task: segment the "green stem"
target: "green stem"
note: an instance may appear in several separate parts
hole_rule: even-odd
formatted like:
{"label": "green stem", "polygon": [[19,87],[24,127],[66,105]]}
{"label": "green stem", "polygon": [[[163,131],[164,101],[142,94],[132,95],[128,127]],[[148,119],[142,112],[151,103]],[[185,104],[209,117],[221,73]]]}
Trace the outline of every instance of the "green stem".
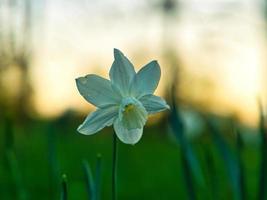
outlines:
{"label": "green stem", "polygon": [[61,188],[62,186],[61,196],[61,200],[67,200],[68,199],[67,192],[68,194],[67,185],[67,178],[66,174],[63,174],[62,177],[62,184]]}
{"label": "green stem", "polygon": [[117,177],[117,151],[118,153],[117,144],[117,137],[115,131],[113,134],[113,149],[112,166],[112,200],[116,200],[117,198],[116,190],[117,188],[116,189]]}

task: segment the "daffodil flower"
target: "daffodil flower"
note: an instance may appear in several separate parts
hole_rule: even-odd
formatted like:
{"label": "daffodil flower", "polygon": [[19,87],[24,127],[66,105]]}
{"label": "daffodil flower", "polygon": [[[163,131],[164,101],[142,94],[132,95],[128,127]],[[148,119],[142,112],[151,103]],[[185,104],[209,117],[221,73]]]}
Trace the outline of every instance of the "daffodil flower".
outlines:
{"label": "daffodil flower", "polygon": [[84,77],[77,78],[76,83],[80,94],[90,103],[97,107],[96,111],[90,113],[82,124],[76,129],[82,134],[87,135],[91,135],[99,131],[105,127],[113,124],[116,135],[121,141],[127,144],[134,144],[138,142],[142,135],[144,126],[147,120],[149,114],[151,114],[159,112],[169,108],[165,100],[153,94],[159,82],[161,73],[159,65],[157,61],[153,61],[144,66],[141,70],[136,73],[133,65],[118,49],[114,49],[114,60],[109,73],[110,81],[95,74],[90,74]]}

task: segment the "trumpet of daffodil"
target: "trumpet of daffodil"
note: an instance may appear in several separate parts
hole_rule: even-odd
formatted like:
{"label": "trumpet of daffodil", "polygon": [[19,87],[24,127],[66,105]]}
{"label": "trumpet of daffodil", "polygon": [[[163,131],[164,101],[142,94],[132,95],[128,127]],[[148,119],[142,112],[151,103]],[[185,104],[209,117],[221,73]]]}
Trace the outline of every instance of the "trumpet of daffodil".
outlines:
{"label": "trumpet of daffodil", "polygon": [[80,94],[90,103],[97,107],[96,111],[90,113],[82,124],[76,129],[82,134],[87,135],[91,135],[99,131],[105,127],[113,125],[117,137],[123,142],[127,144],[134,144],[138,142],[142,135],[144,126],[147,120],[149,114],[151,114],[159,112],[169,108],[165,100],[153,94],[159,82],[161,73],[159,64],[153,60],[136,73],[133,64],[118,49],[114,49],[114,61],[109,72],[110,81],[95,74],[91,74],[76,79],[76,83]]}

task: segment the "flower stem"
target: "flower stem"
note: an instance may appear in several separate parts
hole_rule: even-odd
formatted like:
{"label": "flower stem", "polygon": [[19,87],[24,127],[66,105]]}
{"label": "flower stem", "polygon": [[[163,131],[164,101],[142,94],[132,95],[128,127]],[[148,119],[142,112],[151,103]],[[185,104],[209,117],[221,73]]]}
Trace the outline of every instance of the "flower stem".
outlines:
{"label": "flower stem", "polygon": [[113,149],[112,166],[112,200],[116,200],[117,198],[116,188],[117,178],[117,151],[118,153],[117,144],[117,137],[115,131],[113,134]]}

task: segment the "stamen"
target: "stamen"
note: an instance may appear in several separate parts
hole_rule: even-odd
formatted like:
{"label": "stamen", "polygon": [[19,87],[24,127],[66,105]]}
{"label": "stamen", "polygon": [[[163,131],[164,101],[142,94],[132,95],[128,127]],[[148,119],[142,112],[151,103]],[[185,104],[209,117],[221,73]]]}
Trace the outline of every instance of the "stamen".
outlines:
{"label": "stamen", "polygon": [[128,112],[132,110],[133,108],[134,110],[134,104],[127,104],[124,109],[124,112]]}

